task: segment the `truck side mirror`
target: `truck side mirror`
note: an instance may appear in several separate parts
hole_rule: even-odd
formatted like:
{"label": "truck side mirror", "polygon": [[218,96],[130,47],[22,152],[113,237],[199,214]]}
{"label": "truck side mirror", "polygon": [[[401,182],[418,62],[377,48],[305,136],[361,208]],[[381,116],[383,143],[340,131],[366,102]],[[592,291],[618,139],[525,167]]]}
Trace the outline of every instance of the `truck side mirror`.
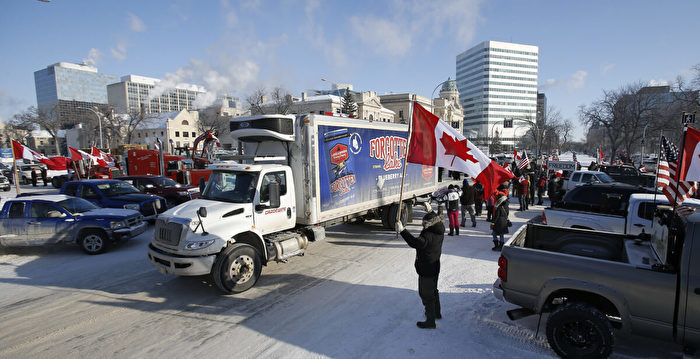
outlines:
{"label": "truck side mirror", "polygon": [[198,215],[203,218],[207,217],[207,212],[206,207],[200,207],[197,212]]}
{"label": "truck side mirror", "polygon": [[280,187],[279,183],[275,182],[272,182],[268,184],[268,190],[270,201],[270,208],[279,208],[281,204],[280,201]]}
{"label": "truck side mirror", "polygon": [[199,187],[200,193],[203,193],[205,188],[206,183],[203,177],[200,177],[199,182]]}

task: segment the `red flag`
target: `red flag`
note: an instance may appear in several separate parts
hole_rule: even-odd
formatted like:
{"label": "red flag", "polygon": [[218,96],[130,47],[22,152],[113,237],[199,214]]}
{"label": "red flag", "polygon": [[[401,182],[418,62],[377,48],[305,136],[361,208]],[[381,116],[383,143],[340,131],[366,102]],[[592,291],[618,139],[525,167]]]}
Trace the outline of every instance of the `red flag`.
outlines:
{"label": "red flag", "polygon": [[512,173],[510,173],[493,161],[455,129],[428,111],[419,104],[414,102],[410,143],[407,155],[407,162],[441,167],[451,170],[465,173],[483,185],[485,193],[492,193],[498,185],[514,177]]}
{"label": "red flag", "polygon": [[690,127],[686,127],[683,155],[681,161],[681,166],[680,181],[700,181],[700,131]]}
{"label": "red flag", "polygon": [[[96,158],[98,159],[98,163],[101,166],[105,167],[110,166],[108,167],[113,167],[115,166],[115,162],[112,156],[103,152],[97,148],[93,146],[91,150],[91,155]],[[106,165],[102,165],[99,161],[99,160],[103,160],[101,161]]]}
{"label": "red flag", "polygon": [[107,163],[104,161],[81,150],[68,146],[68,147],[72,161],[87,160],[91,161],[91,165],[97,166],[108,167]]}
{"label": "red flag", "polygon": [[54,164],[52,160],[40,153],[29,148],[14,140],[11,140],[13,148],[15,160],[20,159],[26,159],[32,161],[37,161],[44,164],[48,166],[53,166]]}

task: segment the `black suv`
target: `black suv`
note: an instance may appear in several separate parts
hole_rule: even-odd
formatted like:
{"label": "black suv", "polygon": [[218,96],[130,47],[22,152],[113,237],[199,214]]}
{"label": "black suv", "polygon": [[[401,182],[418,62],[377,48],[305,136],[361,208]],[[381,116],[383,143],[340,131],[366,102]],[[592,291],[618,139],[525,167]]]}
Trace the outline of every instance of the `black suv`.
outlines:
{"label": "black suv", "polygon": [[646,174],[639,172],[639,170],[633,166],[629,165],[600,165],[597,170],[607,173],[612,178],[616,181],[633,185],[647,187],[654,187],[655,176],[652,174]]}
{"label": "black suv", "polygon": [[[654,193],[653,190],[627,184],[619,183],[614,183],[610,184],[586,184],[579,186],[567,191],[561,202],[558,202],[554,207],[566,209],[586,211],[609,214],[618,214],[626,213],[630,195],[634,193]],[[660,192],[659,196],[664,196]]]}

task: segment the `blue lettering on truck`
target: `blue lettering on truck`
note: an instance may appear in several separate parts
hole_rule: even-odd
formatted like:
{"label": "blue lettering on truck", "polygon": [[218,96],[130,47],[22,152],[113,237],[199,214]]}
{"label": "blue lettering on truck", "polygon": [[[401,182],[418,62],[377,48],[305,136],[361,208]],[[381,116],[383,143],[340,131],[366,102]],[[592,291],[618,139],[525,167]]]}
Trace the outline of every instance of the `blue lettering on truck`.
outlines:
{"label": "blue lettering on truck", "polygon": [[[400,193],[401,178],[407,149],[406,132],[375,129],[358,128],[324,125],[318,125],[318,131],[324,135],[318,138],[320,177],[320,202],[322,211],[335,209]],[[409,163],[406,171],[405,192],[435,184],[435,167]]]}

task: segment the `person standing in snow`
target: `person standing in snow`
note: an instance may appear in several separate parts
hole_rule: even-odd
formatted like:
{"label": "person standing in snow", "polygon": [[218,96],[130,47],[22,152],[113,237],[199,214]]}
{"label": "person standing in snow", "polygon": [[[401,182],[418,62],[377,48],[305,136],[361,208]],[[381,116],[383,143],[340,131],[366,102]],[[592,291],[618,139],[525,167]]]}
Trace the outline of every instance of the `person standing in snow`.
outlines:
{"label": "person standing in snow", "polygon": [[453,185],[449,185],[448,190],[444,197],[444,201],[446,202],[446,208],[448,216],[450,229],[449,236],[453,236],[456,230],[456,235],[459,235],[459,216],[460,198],[460,194],[459,188]]}
{"label": "person standing in snow", "polygon": [[466,217],[468,212],[471,220],[472,227],[476,227],[475,211],[474,202],[475,204],[474,193],[474,188],[469,184],[468,180],[465,179],[463,187],[462,194],[460,197],[461,209],[461,226],[464,227],[466,226]]}
{"label": "person standing in snow", "polygon": [[495,251],[501,250],[504,244],[504,234],[508,234],[508,227],[510,226],[509,215],[509,210],[507,198],[507,195],[498,192],[496,199],[493,219],[492,232],[494,247],[491,249]]}
{"label": "person standing in snow", "polygon": [[445,229],[443,222],[444,218],[433,211],[429,210],[422,220],[423,229],[417,238],[404,228],[400,221],[396,221],[396,228],[409,246],[416,249],[416,259],[414,265],[419,278],[418,283],[418,292],[425,309],[425,314],[426,320],[415,323],[419,328],[426,329],[432,329],[436,328],[435,319],[441,319],[441,309],[438,288],[438,280],[440,269],[440,259]]}

